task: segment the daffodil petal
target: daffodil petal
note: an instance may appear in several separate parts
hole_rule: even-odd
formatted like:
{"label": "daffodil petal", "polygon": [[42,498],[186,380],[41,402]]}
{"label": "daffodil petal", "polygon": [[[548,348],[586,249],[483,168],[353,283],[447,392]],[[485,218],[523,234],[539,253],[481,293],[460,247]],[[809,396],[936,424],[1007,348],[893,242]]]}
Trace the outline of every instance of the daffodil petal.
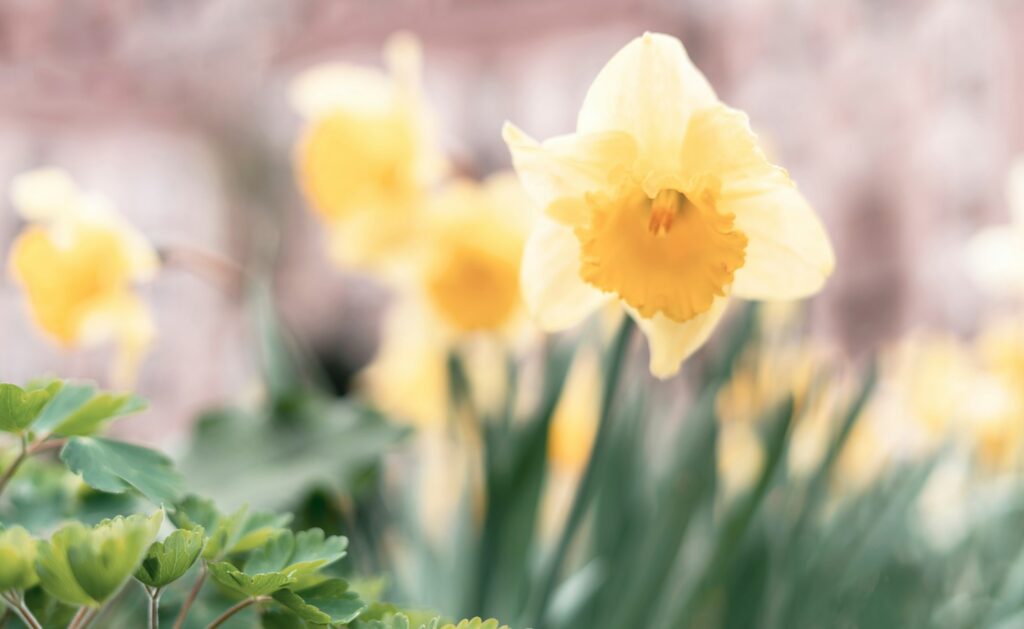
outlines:
{"label": "daffodil petal", "polygon": [[724,314],[728,304],[728,298],[717,298],[708,311],[685,322],[677,322],[659,313],[652,318],[643,318],[629,308],[630,314],[648,340],[650,358],[649,365],[651,374],[661,379],[669,378],[677,373],[683,361],[703,345]]}
{"label": "daffodil petal", "polygon": [[822,223],[801,193],[792,184],[784,185],[767,184],[759,188],[754,181],[749,192],[724,196],[720,204],[720,210],[735,214],[735,227],[748,238],[744,265],[735,272],[732,293],[739,297],[758,300],[780,300],[804,298],[819,291],[834,268],[834,254],[830,241]]}
{"label": "daffodil petal", "polygon": [[982,289],[996,296],[1013,296],[1024,291],[1024,229],[1013,226],[999,226],[984,229],[972,237],[966,247],[966,266],[972,280]]}
{"label": "daffodil petal", "polygon": [[606,64],[590,87],[578,117],[577,130],[580,134],[614,130],[627,132],[637,140],[642,155],[654,165],[671,170],[678,166],[689,118],[696,110],[717,104],[717,97],[707,80],[691,61],[680,41],[668,35],[647,33],[629,43]]}
{"label": "daffodil petal", "polygon": [[81,192],[69,174],[57,168],[42,168],[20,174],[14,177],[11,184],[11,201],[21,216],[30,221],[48,221],[66,217],[74,213]]}
{"label": "daffodil petal", "polygon": [[293,79],[288,90],[288,101],[297,112],[310,119],[322,117],[340,109],[351,111],[373,113],[393,108],[399,95],[394,80],[385,73],[372,68],[343,63],[332,63],[317,66],[302,72]]}
{"label": "daffodil petal", "polygon": [[[527,193],[536,204],[545,209],[557,204],[577,203],[586,193],[600,191],[609,187],[614,172],[631,164],[636,154],[635,142],[628,134],[617,132],[602,132],[591,134],[566,134],[539,143],[511,123],[505,123],[503,130],[503,137],[510,150],[514,166]],[[561,220],[567,214],[563,213],[556,216]]]}
{"label": "daffodil petal", "polygon": [[691,116],[682,150],[682,172],[708,174],[716,178],[727,193],[730,188],[741,187],[746,190],[751,186],[789,185],[788,177],[784,170],[771,164],[760,147],[756,136],[750,128],[749,117],[743,112],[720,104],[698,110]]}
{"label": "daffodil petal", "polygon": [[542,218],[528,239],[524,250],[520,281],[525,303],[540,327],[546,331],[558,331],[574,326],[612,297],[583,282],[579,274],[580,260],[580,245],[572,229],[550,219]]}
{"label": "daffodil petal", "polygon": [[1019,156],[1012,162],[1007,181],[1007,196],[1014,223],[1024,229],[1024,156]]}

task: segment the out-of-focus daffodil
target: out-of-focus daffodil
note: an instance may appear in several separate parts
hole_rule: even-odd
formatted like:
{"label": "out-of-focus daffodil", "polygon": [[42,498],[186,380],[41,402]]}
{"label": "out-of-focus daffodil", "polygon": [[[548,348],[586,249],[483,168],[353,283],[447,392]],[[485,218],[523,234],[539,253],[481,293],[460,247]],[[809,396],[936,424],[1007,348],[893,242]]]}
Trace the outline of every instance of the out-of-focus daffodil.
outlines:
{"label": "out-of-focus daffodil", "polygon": [[1011,219],[1010,224],[985,228],[978,233],[969,241],[966,251],[967,268],[976,284],[994,295],[1004,297],[1024,297],[1024,155],[1016,159],[1010,169],[1007,186],[1007,199],[1010,207]]}
{"label": "out-of-focus daffodil", "polygon": [[984,327],[975,344],[981,371],[971,384],[970,401],[965,410],[968,430],[974,441],[974,454],[983,471],[989,473],[1005,473],[1019,470],[1024,452],[1024,322],[1016,318],[995,320]]}
{"label": "out-of-focus daffodil", "polygon": [[602,70],[588,92],[579,115],[576,133],[538,143],[510,124],[503,131],[516,168],[528,192],[546,214],[526,245],[521,279],[526,303],[543,329],[557,330],[572,326],[604,302],[616,298],[627,308],[649,340],[652,373],[662,378],[674,374],[683,360],[704,342],[723,315],[729,295],[765,300],[802,298],[819,291],[834,265],[832,247],[819,219],[784,170],[771,164],[759,147],[745,114],[723,105],[675,37],[647,33],[624,47]]}
{"label": "out-of-focus daffodil", "polygon": [[548,450],[549,459],[557,471],[576,476],[588,460],[597,427],[600,410],[601,380],[600,360],[596,352],[586,347],[581,349],[573,364],[553,417],[549,435]]}
{"label": "out-of-focus daffodil", "polygon": [[437,180],[445,166],[434,139],[433,117],[423,101],[420,86],[420,52],[418,43],[407,33],[393,36],[384,47],[388,73],[373,68],[337,63],[315,67],[297,76],[290,88],[290,99],[294,108],[306,119],[306,126],[295,151],[299,183],[311,206],[329,228],[332,256],[342,264],[377,265],[389,262],[391,253],[419,233],[418,211],[429,186]]}
{"label": "out-of-focus daffodil", "polygon": [[423,291],[437,316],[458,333],[503,330],[518,320],[523,310],[519,284],[519,269],[529,224],[529,201],[513,173],[497,173],[481,184],[461,179],[447,184],[431,202],[421,279]]}
{"label": "out-of-focus daffodil", "polygon": [[112,377],[118,385],[127,386],[133,377],[139,361],[155,335],[153,320],[148,308],[133,291],[134,284],[152,279],[159,268],[158,256],[145,237],[120,217],[104,197],[79,189],[69,175],[57,169],[43,169],[18,175],[12,183],[11,195],[14,205],[29,224],[12,245],[9,263],[14,279],[23,287],[33,320],[52,340],[65,347],[90,346],[114,339],[119,349]]}

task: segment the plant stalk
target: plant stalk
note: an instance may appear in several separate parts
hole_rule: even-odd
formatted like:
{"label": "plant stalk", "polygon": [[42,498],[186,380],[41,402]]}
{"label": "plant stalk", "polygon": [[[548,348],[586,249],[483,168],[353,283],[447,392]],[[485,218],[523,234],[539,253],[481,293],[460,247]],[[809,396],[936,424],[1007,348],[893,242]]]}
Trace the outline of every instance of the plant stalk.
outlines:
{"label": "plant stalk", "polygon": [[542,629],[544,614],[551,596],[557,584],[562,567],[575,536],[594,497],[598,472],[610,438],[612,413],[619,382],[623,369],[625,355],[635,324],[627,314],[623,319],[609,352],[602,396],[598,428],[586,467],[577,489],[554,553],[542,573],[539,589],[534,591],[532,597],[533,603],[527,607],[530,626]]}
{"label": "plant stalk", "polygon": [[173,629],[181,629],[183,626],[191,607],[195,601],[204,583],[208,573],[207,567],[205,561],[201,565],[199,574],[187,598],[184,602],[174,623]]}
{"label": "plant stalk", "polygon": [[208,625],[207,629],[215,629],[219,627],[234,615],[252,604],[268,600],[270,598],[266,596],[251,597],[237,603],[223,613]]}
{"label": "plant stalk", "polygon": [[31,629],[44,629],[25,603],[23,597],[19,594],[12,591],[0,594],[8,604],[10,609],[25,625]]}
{"label": "plant stalk", "polygon": [[145,589],[149,599],[148,613],[149,625],[149,629],[158,629],[159,625],[159,602],[162,592],[162,588],[145,586]]}

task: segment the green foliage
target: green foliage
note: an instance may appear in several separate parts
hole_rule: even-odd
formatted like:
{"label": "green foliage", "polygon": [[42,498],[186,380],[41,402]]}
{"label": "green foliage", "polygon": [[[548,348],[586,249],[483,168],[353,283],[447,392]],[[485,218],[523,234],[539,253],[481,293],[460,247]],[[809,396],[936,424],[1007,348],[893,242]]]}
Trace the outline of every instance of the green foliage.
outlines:
{"label": "green foliage", "polygon": [[345,555],[347,539],[336,536],[326,537],[321,529],[312,529],[295,534],[287,530],[267,541],[264,545],[253,552],[245,564],[246,571],[252,574],[267,572],[284,572],[298,576],[311,573],[339,560]]}
{"label": "green foliage", "polygon": [[194,496],[188,496],[178,504],[170,514],[170,519],[181,528],[202,527],[209,535],[202,556],[205,560],[216,561],[233,554],[247,552],[265,544],[269,540],[282,533],[290,520],[290,516],[264,512],[250,512],[246,505],[229,515],[222,515],[214,506],[212,501]]}
{"label": "green foliage", "polygon": [[205,532],[200,526],[193,529],[179,529],[173,532],[162,541],[153,543],[135,574],[139,581],[152,588],[162,588],[182,577],[198,559],[205,543]]}
{"label": "green foliage", "polygon": [[217,582],[232,590],[249,597],[267,596],[297,582],[295,575],[278,572],[247,574],[238,569],[228,562],[218,562],[209,564],[210,575]]}
{"label": "green foliage", "polygon": [[0,529],[0,592],[11,590],[25,590],[35,585],[38,581],[35,569],[35,563],[37,552],[37,542],[23,527],[13,527],[9,529]]}
{"label": "green foliage", "polygon": [[37,418],[45,405],[51,400],[52,392],[48,389],[42,389],[26,390],[12,384],[0,384],[0,431],[19,434],[26,430]]}
{"label": "green foliage", "polygon": [[366,606],[355,592],[350,591],[348,583],[341,579],[332,578],[300,591],[280,590],[273,594],[274,600],[292,611],[305,621],[318,625],[345,623],[353,621]]}
{"label": "green foliage", "polygon": [[170,504],[179,498],[182,492],[182,478],[173,468],[170,459],[158,452],[147,448],[97,437],[75,437],[68,440],[61,452],[61,459],[73,473],[80,474],[86,483],[99,490],[112,493],[121,493],[132,487],[157,504]]}
{"label": "green foliage", "polygon": [[163,519],[163,511],[156,511],[152,516],[136,515],[105,520],[95,527],[90,528],[76,522],[64,527],[53,535],[50,541],[40,544],[36,566],[41,584],[51,595],[70,605],[98,607],[115,594],[132,575],[142,561]]}
{"label": "green foliage", "polygon": [[146,409],[146,402],[135,395],[100,392],[93,386],[66,383],[56,391],[32,426],[35,431],[42,433],[50,433],[64,437],[93,435],[100,431],[105,425],[114,419]]}

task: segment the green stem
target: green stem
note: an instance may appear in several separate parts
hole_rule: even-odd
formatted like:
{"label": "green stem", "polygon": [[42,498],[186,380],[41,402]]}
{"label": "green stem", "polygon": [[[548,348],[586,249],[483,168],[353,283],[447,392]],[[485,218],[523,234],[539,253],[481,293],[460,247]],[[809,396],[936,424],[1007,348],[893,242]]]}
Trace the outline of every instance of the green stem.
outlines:
{"label": "green stem", "polygon": [[599,423],[588,461],[554,552],[542,573],[539,589],[534,591],[532,604],[528,606],[528,617],[532,619],[531,625],[540,629],[543,625],[543,617],[552,594],[557,584],[565,558],[595,493],[598,470],[603,459],[611,431],[612,410],[624,362],[624,357],[635,325],[629,316],[625,316],[609,351],[606,374],[602,395]]}
{"label": "green stem", "polygon": [[17,456],[0,478],[0,493],[2,493],[13,477],[16,471],[28,456],[28,444],[26,435],[21,435],[20,442],[21,450]]}
{"label": "green stem", "polygon": [[199,574],[187,598],[181,608],[172,629],[182,629],[190,609],[197,597],[204,583],[208,573],[207,566],[204,560],[201,566]]}
{"label": "green stem", "polygon": [[154,587],[144,586],[149,599],[148,613],[149,625],[149,629],[158,629],[159,625],[159,601],[162,593],[162,589],[158,587]]}
{"label": "green stem", "polygon": [[43,629],[42,626],[25,603],[21,594],[13,591],[2,593],[2,597],[8,604],[10,609],[25,625],[31,629]]}
{"label": "green stem", "polygon": [[223,613],[207,626],[207,629],[215,629],[219,627],[234,615],[245,608],[255,603],[269,600],[268,596],[261,596],[259,597],[251,597],[237,603]]}

